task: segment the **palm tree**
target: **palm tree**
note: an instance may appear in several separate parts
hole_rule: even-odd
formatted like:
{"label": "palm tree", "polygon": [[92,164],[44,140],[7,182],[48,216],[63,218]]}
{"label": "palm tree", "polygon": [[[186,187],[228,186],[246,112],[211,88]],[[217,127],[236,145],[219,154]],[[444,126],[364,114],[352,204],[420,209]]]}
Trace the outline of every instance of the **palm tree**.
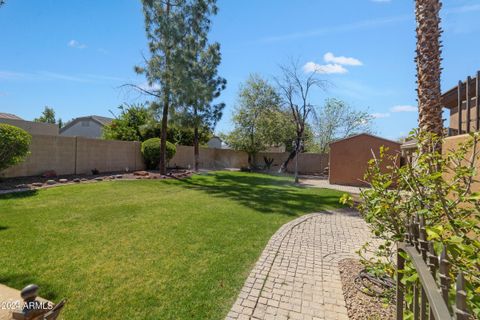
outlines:
{"label": "palm tree", "polygon": [[439,13],[442,5],[440,0],[416,0],[416,21],[417,25],[416,30],[417,38],[416,55],[417,74],[419,118],[419,131],[424,132],[433,133],[440,137],[443,133],[440,78],[441,78],[441,43],[440,38],[441,34],[440,19]]}

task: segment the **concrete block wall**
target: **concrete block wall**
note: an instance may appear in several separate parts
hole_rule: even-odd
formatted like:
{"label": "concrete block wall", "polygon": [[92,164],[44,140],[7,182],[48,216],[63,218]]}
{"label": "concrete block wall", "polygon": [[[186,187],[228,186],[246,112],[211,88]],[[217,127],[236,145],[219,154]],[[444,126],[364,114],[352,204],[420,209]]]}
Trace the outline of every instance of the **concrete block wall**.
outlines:
{"label": "concrete block wall", "polygon": [[[58,175],[79,174],[89,174],[94,169],[105,172],[141,170],[145,168],[143,158],[141,154],[141,142],[103,140],[80,137],[33,135],[30,150],[30,154],[25,161],[0,173],[4,177],[17,177],[42,175],[45,171],[54,170]],[[226,149],[206,148],[200,148],[200,168],[209,169],[239,168],[248,166],[248,156],[245,152]],[[328,155],[304,153],[299,155],[299,172],[305,174],[320,174],[328,164]],[[175,156],[169,163],[170,167],[194,168],[194,148],[190,146],[183,146],[179,145]],[[288,152],[280,153],[260,153],[257,157],[257,165],[264,166],[263,156],[275,159],[273,170],[278,169],[288,156]],[[292,160],[286,171],[293,172],[295,164]]]}
{"label": "concrete block wall", "polygon": [[[199,153],[200,157],[199,162],[200,168],[210,169],[239,168],[248,166],[248,154],[242,151],[237,151],[228,149],[200,148]],[[328,154],[303,153],[299,155],[299,172],[303,174],[321,174],[328,165]],[[194,168],[194,149],[190,146],[177,146],[177,151],[175,156],[170,160],[169,165],[173,167],[177,166],[185,168]],[[272,170],[278,169],[289,156],[289,152],[283,152],[279,153],[273,152],[262,152],[257,155],[255,163],[259,166],[265,166],[264,156],[274,159]],[[294,171],[295,161],[291,161],[287,168],[288,173]]]}
{"label": "concrete block wall", "polygon": [[144,164],[140,149],[140,142],[117,141],[93,139],[77,137],[72,137],[41,135],[32,135],[32,142],[30,148],[30,152],[25,161],[0,173],[0,176],[7,177],[12,177],[33,176],[40,175],[49,170],[54,170],[58,175],[79,174],[90,174],[92,169],[96,169],[102,172],[123,171],[127,168],[131,171],[144,169]]}
{"label": "concrete block wall", "polygon": [[28,155],[24,162],[7,169],[0,174],[5,177],[15,177],[39,175],[48,170],[55,170],[60,175],[72,174],[75,170],[75,139],[60,136],[38,135],[32,135],[32,139],[30,147],[30,155]]}

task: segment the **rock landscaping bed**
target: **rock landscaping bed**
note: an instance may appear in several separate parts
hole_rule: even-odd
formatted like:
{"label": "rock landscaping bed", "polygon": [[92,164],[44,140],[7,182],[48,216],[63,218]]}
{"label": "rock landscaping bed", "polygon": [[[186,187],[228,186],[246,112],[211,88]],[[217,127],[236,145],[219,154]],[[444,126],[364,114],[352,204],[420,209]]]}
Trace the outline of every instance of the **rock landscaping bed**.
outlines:
{"label": "rock landscaping bed", "polygon": [[368,295],[358,289],[355,283],[355,280],[359,273],[363,268],[363,266],[358,260],[352,259],[345,259],[339,262],[339,267],[344,295],[348,312],[349,319],[354,320],[395,320],[395,309],[394,305],[390,304],[382,298]]}
{"label": "rock landscaping bed", "polygon": [[123,179],[123,180],[146,179],[180,179],[190,177],[194,172],[187,170],[170,170],[167,175],[162,175],[157,171],[145,171],[104,173],[100,173],[93,175],[70,175],[58,176],[52,171],[47,172],[42,176],[11,178],[5,178],[0,180],[0,193],[5,193],[13,191],[33,190],[43,188],[61,185],[70,184],[89,183],[94,182]]}

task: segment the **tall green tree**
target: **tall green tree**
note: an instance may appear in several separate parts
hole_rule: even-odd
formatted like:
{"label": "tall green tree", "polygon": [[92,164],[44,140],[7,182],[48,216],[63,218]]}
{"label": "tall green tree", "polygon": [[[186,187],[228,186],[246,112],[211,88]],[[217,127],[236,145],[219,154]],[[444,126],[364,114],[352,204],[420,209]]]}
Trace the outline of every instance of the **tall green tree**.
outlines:
{"label": "tall green tree", "polygon": [[160,160],[159,167],[161,174],[166,174],[166,148],[169,110],[174,107],[178,101],[178,90],[182,85],[182,78],[177,76],[185,67],[185,37],[188,33],[188,26],[190,21],[195,20],[195,16],[192,15],[191,5],[191,1],[183,0],[142,0],[146,32],[150,56],[145,62],[144,66],[135,68],[136,72],[145,75],[149,86],[148,88],[134,86],[139,90],[157,99],[157,112],[161,114]]}
{"label": "tall green tree", "polygon": [[41,116],[37,118],[34,119],[34,122],[49,123],[54,124],[57,122],[55,117],[55,113],[54,109],[47,106],[45,106]]}
{"label": "tall green tree", "polygon": [[[204,81],[205,77],[196,77],[194,73],[202,70],[195,62],[205,63],[200,57],[205,47],[210,49],[205,51],[210,55],[219,45],[207,46],[207,35],[210,24],[209,16],[217,13],[216,0],[142,0],[147,36],[149,43],[150,58],[146,59],[144,67],[136,67],[136,71],[146,76],[150,88],[135,87],[141,91],[157,98],[158,106],[157,110],[161,115],[161,148],[160,163],[159,167],[162,174],[166,174],[165,150],[166,146],[169,114],[174,112],[179,105],[185,105],[185,97],[187,92],[203,92],[198,94],[203,98],[196,99],[190,105],[208,106],[203,101],[209,102],[208,96],[201,90],[197,89],[202,85],[193,83]],[[202,64],[202,68],[209,69]]]}
{"label": "tall green tree", "polygon": [[286,112],[281,109],[281,99],[273,86],[264,79],[257,75],[251,75],[247,81],[241,87],[237,100],[237,104],[233,118],[234,130],[224,137],[228,145],[234,149],[247,152],[249,156],[249,163],[251,167],[255,167],[256,163],[256,155],[268,147],[283,144],[287,135],[291,134],[291,123]]}
{"label": "tall green tree", "polygon": [[209,17],[216,14],[218,10],[216,4],[216,0],[197,0],[193,2],[191,9],[195,18],[189,25],[189,32],[185,39],[185,57],[187,61],[186,66],[182,73],[183,77],[182,84],[183,94],[181,100],[181,111],[177,116],[181,123],[194,129],[194,168],[198,172],[199,158],[199,129],[203,127],[208,127],[212,131],[222,116],[222,111],[225,105],[222,103],[213,104],[213,100],[219,96],[221,92],[226,86],[226,80],[218,75],[218,67],[221,61],[220,47],[219,43],[208,44],[208,38],[211,22]]}

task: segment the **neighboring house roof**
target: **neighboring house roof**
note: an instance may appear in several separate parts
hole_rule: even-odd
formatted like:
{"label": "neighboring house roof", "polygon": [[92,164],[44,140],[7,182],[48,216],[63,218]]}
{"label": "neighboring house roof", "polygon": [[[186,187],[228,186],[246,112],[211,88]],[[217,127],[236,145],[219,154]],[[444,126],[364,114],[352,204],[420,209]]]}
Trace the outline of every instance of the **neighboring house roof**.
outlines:
{"label": "neighboring house roof", "polygon": [[110,124],[110,123],[115,119],[106,117],[93,115],[91,116],[79,117],[74,119],[68,123],[63,127],[60,129],[60,133],[61,133],[80,121],[86,121],[90,120],[95,122],[103,126]]}
{"label": "neighboring house roof", "polygon": [[360,136],[369,136],[378,139],[390,142],[391,143],[395,143],[399,145],[401,145],[402,144],[398,142],[377,136],[372,134],[366,133],[362,133],[354,135],[353,135],[343,139],[340,139],[330,143],[330,145],[333,144],[347,140],[356,138]]}
{"label": "neighboring house roof", "polygon": [[8,113],[4,113],[0,112],[0,118],[5,119],[24,120],[23,119],[13,114]]}

